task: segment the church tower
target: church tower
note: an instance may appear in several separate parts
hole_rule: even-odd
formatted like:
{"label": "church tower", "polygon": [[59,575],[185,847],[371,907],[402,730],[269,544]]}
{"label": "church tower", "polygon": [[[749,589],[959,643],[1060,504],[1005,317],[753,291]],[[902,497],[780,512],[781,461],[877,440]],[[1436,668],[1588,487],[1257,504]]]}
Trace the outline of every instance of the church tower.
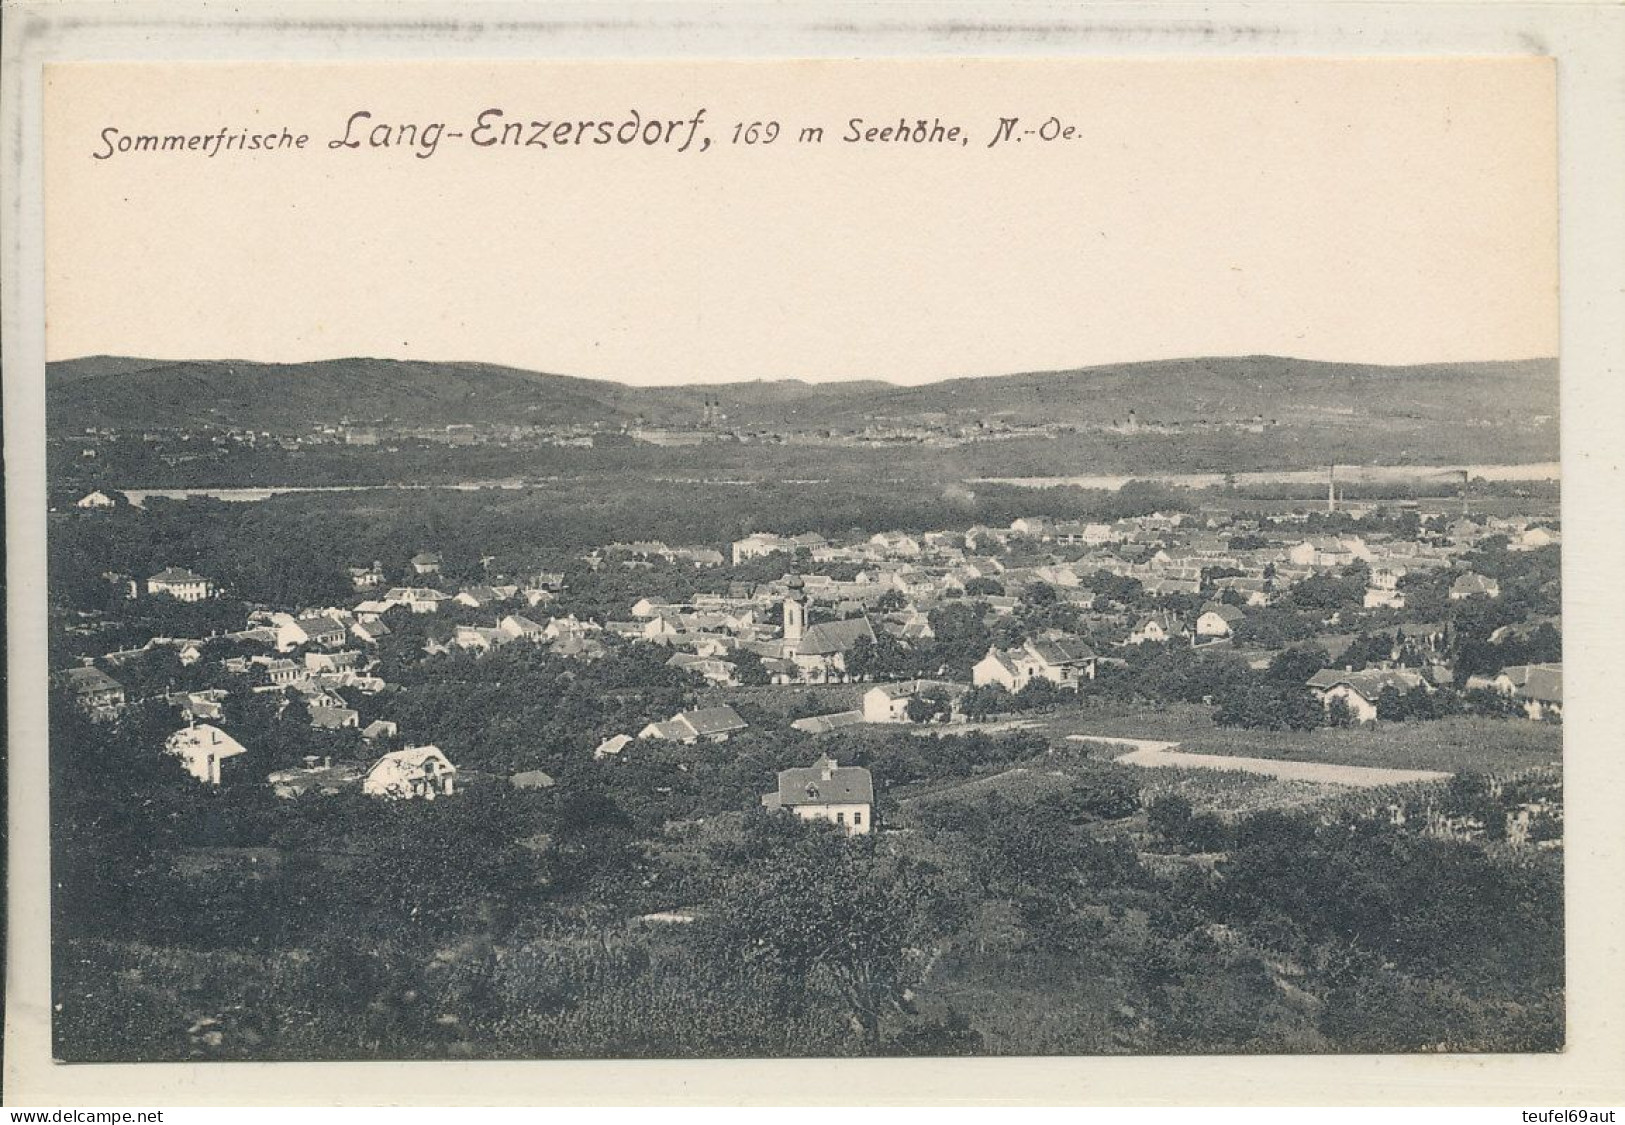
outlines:
{"label": "church tower", "polygon": [[788,643],[799,643],[805,633],[806,625],[806,606],[802,579],[798,576],[793,576],[788,583],[789,589],[783,605],[783,639]]}

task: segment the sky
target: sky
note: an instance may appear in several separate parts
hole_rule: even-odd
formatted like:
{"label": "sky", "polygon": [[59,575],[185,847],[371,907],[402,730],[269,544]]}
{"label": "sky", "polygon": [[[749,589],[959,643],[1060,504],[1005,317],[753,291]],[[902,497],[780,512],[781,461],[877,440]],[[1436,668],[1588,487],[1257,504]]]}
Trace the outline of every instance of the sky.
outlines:
{"label": "sky", "polygon": [[[1313,59],[703,63],[71,64],[49,68],[46,115],[47,353],[54,360],[94,354],[284,362],[357,355],[485,362],[640,384],[874,378],[903,383],[1181,356],[1267,354],[1374,364],[1524,358],[1557,354],[1556,106],[1551,63],[1516,59],[1316,60]],[[501,109],[504,122],[688,120],[702,107],[709,148],[675,152],[687,126],[662,145],[479,146],[443,138],[431,157],[410,146],[333,148],[358,110],[380,124],[470,132],[482,110]],[[118,137],[281,131],[310,137],[302,151],[117,152]],[[852,117],[880,127],[902,117],[959,125],[967,143],[844,142]],[[1004,117],[1035,130],[1052,117],[1068,137],[987,143]],[[779,121],[772,144],[730,143],[736,122]],[[799,139],[806,126],[823,128],[821,143]]]}

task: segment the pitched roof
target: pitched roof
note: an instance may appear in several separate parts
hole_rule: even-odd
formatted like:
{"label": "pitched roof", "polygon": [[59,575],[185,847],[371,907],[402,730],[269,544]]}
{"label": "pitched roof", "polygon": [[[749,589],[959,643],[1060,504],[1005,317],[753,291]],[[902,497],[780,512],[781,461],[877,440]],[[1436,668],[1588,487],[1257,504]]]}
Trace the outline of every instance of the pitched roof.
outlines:
{"label": "pitched roof", "polygon": [[696,733],[702,735],[722,733],[745,729],[749,726],[731,707],[724,705],[682,712],[673,717],[672,723],[686,723]]}
{"label": "pitched roof", "polygon": [[1308,687],[1326,690],[1343,683],[1369,701],[1375,702],[1384,689],[1391,686],[1402,694],[1424,685],[1425,680],[1419,673],[1406,669],[1371,669],[1355,672],[1326,669],[1316,673],[1307,682]]}
{"label": "pitched roof", "polygon": [[797,654],[811,656],[826,656],[844,652],[864,638],[872,642],[876,639],[872,626],[866,616],[839,621],[819,623],[808,628],[797,647]]}
{"label": "pitched roof", "polygon": [[629,735],[622,733],[611,736],[604,740],[595,750],[595,756],[601,756],[611,754],[618,754],[635,740]]}
{"label": "pitched roof", "polygon": [[778,772],[778,804],[789,807],[816,804],[872,804],[874,799],[872,778],[869,770],[859,767],[841,767],[830,758],[824,758],[810,768],[795,768]]}
{"label": "pitched roof", "polygon": [[368,772],[376,770],[386,762],[412,769],[421,769],[430,764],[443,764],[445,768],[442,772],[455,772],[455,768],[436,745],[427,745],[402,749],[384,754],[376,761]]}
{"label": "pitched roof", "polygon": [[188,584],[208,581],[204,577],[184,568],[172,567],[168,567],[148,579],[149,583],[155,582],[166,584]]}
{"label": "pitched roof", "polygon": [[324,635],[332,633],[345,631],[345,625],[333,618],[318,613],[297,618],[294,622],[296,626],[309,635]]}
{"label": "pitched roof", "polygon": [[823,733],[844,727],[864,724],[863,712],[854,710],[807,717],[793,721],[790,725],[793,729],[812,734]]}
{"label": "pitched roof", "polygon": [[1562,664],[1510,665],[1502,670],[1501,675],[1507,677],[1519,697],[1544,702],[1562,703]]}
{"label": "pitched roof", "polygon": [[309,710],[311,725],[316,728],[325,729],[337,729],[345,727],[358,720],[358,713],[352,709],[312,706]]}
{"label": "pitched roof", "polygon": [[1051,665],[1062,665],[1084,663],[1096,659],[1097,655],[1091,647],[1082,641],[1075,638],[1060,638],[1058,639],[1032,639],[1027,642],[1027,647],[1035,656]]}
{"label": "pitched roof", "polygon": [[122,685],[104,671],[93,666],[83,666],[70,669],[63,673],[63,680],[73,691],[83,694],[88,692],[123,690]]}

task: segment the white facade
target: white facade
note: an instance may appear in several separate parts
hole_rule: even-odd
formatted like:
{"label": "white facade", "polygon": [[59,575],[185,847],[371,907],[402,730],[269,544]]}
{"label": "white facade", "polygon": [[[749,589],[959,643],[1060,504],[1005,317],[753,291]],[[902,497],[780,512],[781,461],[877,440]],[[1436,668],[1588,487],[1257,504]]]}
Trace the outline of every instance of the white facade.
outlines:
{"label": "white facade", "polygon": [[363,792],[369,796],[393,800],[424,798],[431,801],[440,795],[450,795],[455,792],[454,780],[456,769],[438,748],[432,745],[401,750],[383,756],[370,768],[363,781]]}
{"label": "white facade", "polygon": [[219,728],[209,724],[196,724],[176,732],[166,742],[166,752],[179,758],[188,773],[203,783],[218,786],[221,782],[221,765],[224,760],[247,752],[246,748]]}
{"label": "white facade", "polygon": [[793,806],[791,811],[801,820],[820,820],[835,824],[843,829],[847,835],[858,835],[867,834],[873,829],[871,805],[864,803],[848,804],[804,804]]}

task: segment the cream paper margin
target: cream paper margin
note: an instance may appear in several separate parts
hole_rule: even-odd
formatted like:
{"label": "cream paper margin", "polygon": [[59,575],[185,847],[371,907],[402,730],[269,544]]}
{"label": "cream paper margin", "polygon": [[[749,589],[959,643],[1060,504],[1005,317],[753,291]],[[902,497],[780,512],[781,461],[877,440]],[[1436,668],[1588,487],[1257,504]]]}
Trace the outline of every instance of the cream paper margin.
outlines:
{"label": "cream paper margin", "polygon": [[[1598,5],[1054,5],[1025,6],[1016,25],[968,4],[927,4],[871,12],[855,4],[727,9],[678,3],[603,7],[582,5],[259,5],[246,17],[177,4],[86,5],[11,4],[5,21],[4,240],[10,750],[6,1098],[9,1105],[547,1104],[1193,1104],[1604,1105],[1625,1102],[1625,984],[1620,973],[1625,777],[1606,700],[1622,663],[1618,444],[1624,402],[1614,383],[1622,360],[1625,158],[1618,145],[1625,32],[1620,9]],[[44,709],[43,252],[40,186],[41,65],[49,59],[418,58],[1063,56],[1068,55],[1548,55],[1558,59],[1560,111],[1562,362],[1567,680],[1568,1049],[1552,1056],[1229,1057],[818,1061],[815,1083],[804,1061],[441,1063],[52,1065],[48,1056],[48,893]]]}

